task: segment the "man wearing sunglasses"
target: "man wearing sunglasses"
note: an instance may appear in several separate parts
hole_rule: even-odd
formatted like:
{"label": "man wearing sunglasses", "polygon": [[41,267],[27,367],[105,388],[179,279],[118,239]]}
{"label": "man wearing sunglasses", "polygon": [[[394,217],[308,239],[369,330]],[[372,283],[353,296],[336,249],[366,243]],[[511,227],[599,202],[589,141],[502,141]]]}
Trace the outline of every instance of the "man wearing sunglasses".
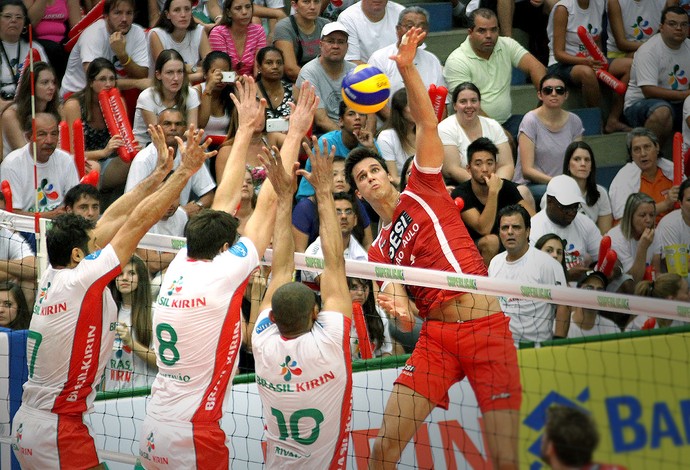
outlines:
{"label": "man wearing sunglasses", "polygon": [[591,262],[597,258],[601,234],[594,222],[585,215],[579,211],[580,205],[585,203],[576,181],[569,176],[560,175],[551,179],[547,186],[546,193],[546,207],[536,214],[531,221],[530,242],[533,246],[542,235],[553,233],[568,241],[565,252],[568,280],[577,281],[585,274]]}

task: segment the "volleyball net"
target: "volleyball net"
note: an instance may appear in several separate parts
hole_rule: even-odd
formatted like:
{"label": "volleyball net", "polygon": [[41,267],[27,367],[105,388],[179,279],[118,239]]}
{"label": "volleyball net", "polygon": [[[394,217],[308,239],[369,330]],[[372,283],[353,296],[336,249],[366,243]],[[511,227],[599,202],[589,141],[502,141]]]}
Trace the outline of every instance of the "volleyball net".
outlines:
{"label": "volleyball net", "polygon": [[[594,459],[599,462],[614,463],[632,469],[683,468],[690,455],[690,327],[684,326],[571,339],[519,344],[518,357],[523,392],[518,443],[521,468],[544,469],[539,457],[546,411],[552,403],[576,407],[594,415],[602,438]],[[690,304],[558,286],[532,285],[502,280],[415,268],[348,261],[345,268],[350,277],[523,299],[557,305],[683,321],[690,319]],[[490,468],[483,423],[475,395],[466,379],[452,386],[448,411],[436,407],[403,452],[399,468]],[[347,462],[348,468],[365,469],[395,379],[405,366],[406,355],[358,361],[353,366],[353,410]],[[98,452],[111,469],[130,468],[137,463],[141,427],[150,390],[147,386],[100,392],[89,420],[95,433]],[[231,468],[262,468],[264,459],[262,410],[254,374],[238,374],[228,395],[221,425],[229,439]],[[21,402],[21,385],[26,377],[26,332],[0,332],[0,468],[18,468],[11,455],[11,418]],[[185,245],[184,239],[147,234],[139,248],[173,254]],[[33,219],[0,212],[0,226],[15,230],[33,232]],[[324,260],[295,253],[296,268],[320,272]],[[38,261],[45,266],[45,251],[39,235]],[[270,266],[271,254],[269,250],[261,263]],[[156,372],[149,371],[148,384]]]}

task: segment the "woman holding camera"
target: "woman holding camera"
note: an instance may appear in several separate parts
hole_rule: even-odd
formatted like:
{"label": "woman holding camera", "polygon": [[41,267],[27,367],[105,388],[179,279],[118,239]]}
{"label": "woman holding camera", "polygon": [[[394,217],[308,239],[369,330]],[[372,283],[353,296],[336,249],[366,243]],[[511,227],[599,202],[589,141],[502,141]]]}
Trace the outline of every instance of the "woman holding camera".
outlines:
{"label": "woman holding camera", "polygon": [[203,128],[206,135],[211,136],[227,136],[234,105],[229,95],[232,90],[232,83],[224,79],[231,72],[231,59],[227,54],[221,51],[212,51],[205,58],[202,64],[202,68],[205,81],[194,87],[200,98],[198,121],[199,128]]}

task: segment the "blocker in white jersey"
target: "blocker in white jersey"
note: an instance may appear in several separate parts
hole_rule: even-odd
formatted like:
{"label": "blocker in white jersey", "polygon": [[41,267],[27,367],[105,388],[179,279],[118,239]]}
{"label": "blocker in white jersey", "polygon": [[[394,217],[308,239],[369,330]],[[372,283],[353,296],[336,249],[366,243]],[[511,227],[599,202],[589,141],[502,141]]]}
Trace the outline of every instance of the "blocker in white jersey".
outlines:
{"label": "blocker in white jersey", "polygon": [[[232,98],[237,108],[239,125],[232,148],[221,149],[221,153],[230,151],[211,210],[203,210],[191,218],[184,228],[188,246],[179,252],[168,268],[154,310],[154,343],[159,371],[152,388],[152,397],[147,407],[147,415],[142,428],[139,453],[141,463],[146,468],[192,469],[221,469],[229,467],[229,453],[225,434],[220,427],[223,408],[237,364],[242,338],[241,301],[251,274],[270,241],[275,215],[276,200],[292,200],[291,186],[274,185],[274,173],[282,157],[267,155],[270,161],[265,163],[268,179],[262,186],[254,211],[244,227],[243,236],[235,242],[238,221],[229,214],[236,209],[240,196],[239,191],[245,172],[246,155],[257,120],[264,114],[264,102],[256,100],[257,89],[252,77],[246,77],[243,83],[238,82]],[[298,157],[300,142],[312,122],[317,103],[313,91],[304,86],[299,101],[291,116],[291,125],[281,150],[286,166],[292,168]]]}
{"label": "blocker in white jersey", "polygon": [[[200,437],[193,432],[196,425],[214,425],[217,457],[228,460],[229,455],[219,423],[223,413],[223,403],[237,368],[239,351],[242,344],[241,311],[242,299],[250,274],[259,265],[259,256],[251,239],[241,238],[232,247],[210,260],[189,259],[186,247],[179,252],[168,268],[154,307],[153,319],[154,343],[158,373],[151,389],[151,400],[148,405],[144,429],[148,434],[142,437],[139,452],[143,465],[148,468],[157,468],[156,463],[169,462],[172,468],[182,464],[181,458],[197,455],[190,461],[201,466],[212,463],[204,459],[209,456],[199,450]],[[182,430],[169,425],[190,422],[187,434]],[[159,446],[148,445],[159,436]],[[177,440],[172,438],[172,430],[181,435]]]}
{"label": "blocker in white jersey", "polygon": [[348,440],[352,390],[351,361],[349,342],[350,319],[337,312],[321,311],[309,332],[296,338],[289,339],[282,337],[277,327],[269,318],[269,309],[259,315],[252,340],[256,369],[256,380],[263,407],[268,445],[266,453],[266,468],[344,468]]}
{"label": "blocker in white jersey", "polygon": [[[172,151],[167,153],[162,129],[151,126],[150,131],[155,144],[161,146],[158,168],[136,188],[113,203],[97,224],[75,214],[63,214],[53,220],[46,236],[50,267],[41,280],[27,342],[28,380],[24,387],[23,403],[13,420],[13,449],[23,469],[59,468],[63,469],[92,468],[100,465],[94,440],[82,415],[90,409],[95,394],[94,385],[100,378],[113,344],[116,327],[116,307],[107,286],[128,262],[142,237],[165,212],[189,179],[213,153],[205,153],[205,146],[199,146],[200,134],[190,125],[190,135],[180,167],[161,185],[172,167]],[[101,250],[94,250],[99,245],[106,247]]]}
{"label": "blocker in white jersey", "polygon": [[[102,250],[89,255],[73,269],[56,269],[49,267],[39,283],[38,293],[27,341],[27,351],[29,378],[24,387],[23,404],[14,421],[15,452],[23,468],[53,467],[87,455],[98,462],[92,439],[90,451],[85,455],[82,441],[68,448],[78,453],[68,453],[61,445],[59,453],[56,442],[73,440],[73,436],[60,434],[66,429],[61,424],[62,417],[81,422],[83,413],[90,409],[96,394],[95,385],[99,382],[114,340],[117,311],[110,292],[105,286],[120,273],[120,262],[111,245]],[[53,424],[46,426],[50,431],[29,424],[30,416],[43,416]]]}
{"label": "blocker in white jersey", "polygon": [[[237,368],[238,355],[242,340],[241,319],[241,302],[250,274],[258,265],[258,252],[250,239],[241,237],[237,243],[211,260],[189,259],[186,248],[181,250],[169,266],[162,283],[160,292],[154,306],[154,343],[159,371],[152,387],[152,396],[147,408],[147,419],[152,418],[160,422],[219,423],[222,416],[222,406]],[[173,464],[170,456],[165,454],[165,446],[157,446],[149,451],[144,444],[140,449],[141,458],[153,461],[167,458]],[[162,424],[159,430],[154,430],[154,435],[165,431],[166,425]],[[189,447],[184,450],[192,454],[195,448]],[[224,437],[217,445],[224,446]],[[179,449],[169,449],[178,455]],[[190,434],[189,446],[193,444]]]}
{"label": "blocker in white jersey", "polygon": [[[292,282],[294,245],[291,221],[291,197],[278,201],[276,218],[271,282],[262,302],[260,316],[250,318],[250,325],[255,325],[251,342],[255,359],[256,379],[263,408],[267,439],[266,466],[270,468],[293,469],[345,469],[351,411],[352,389],[350,339],[352,303],[345,275],[342,236],[336,214],[333,192],[332,164],[334,148],[330,155],[323,155],[317,141],[313,138],[315,155],[308,151],[313,173],[302,172],[315,189],[320,226],[319,233],[325,268],[320,281],[323,311],[319,312],[313,292],[302,283]],[[292,179],[282,172],[288,187]]]}

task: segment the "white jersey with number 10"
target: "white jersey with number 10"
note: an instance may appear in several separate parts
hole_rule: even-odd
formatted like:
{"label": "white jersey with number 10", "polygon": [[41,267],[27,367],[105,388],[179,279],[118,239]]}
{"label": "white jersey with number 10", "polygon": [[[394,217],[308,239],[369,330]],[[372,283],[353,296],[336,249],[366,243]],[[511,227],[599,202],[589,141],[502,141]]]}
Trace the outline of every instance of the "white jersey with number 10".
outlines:
{"label": "white jersey with number 10", "polygon": [[352,399],[352,379],[350,345],[351,320],[340,313],[329,311],[320,312],[310,332],[293,339],[284,338],[269,318],[269,309],[260,314],[252,335],[252,347],[255,359],[256,379],[263,409],[268,444],[266,454],[266,467],[286,469],[345,469]]}

